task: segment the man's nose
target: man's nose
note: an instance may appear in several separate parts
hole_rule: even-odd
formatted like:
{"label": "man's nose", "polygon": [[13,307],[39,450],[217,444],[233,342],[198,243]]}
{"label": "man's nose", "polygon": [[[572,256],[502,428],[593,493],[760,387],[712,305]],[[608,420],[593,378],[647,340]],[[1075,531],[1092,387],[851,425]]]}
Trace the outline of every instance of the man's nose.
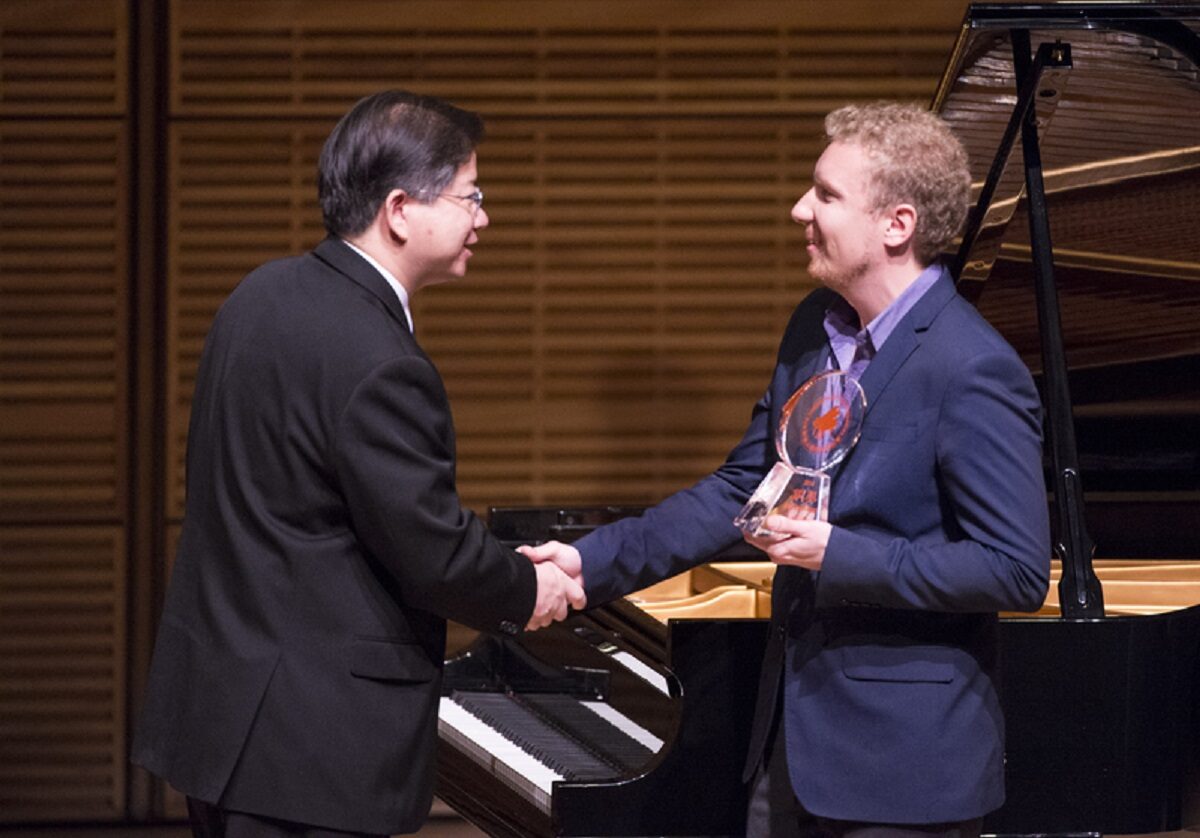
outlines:
{"label": "man's nose", "polygon": [[791,217],[797,224],[806,224],[813,218],[807,200],[811,194],[811,189],[795,202],[791,212]]}
{"label": "man's nose", "polygon": [[490,222],[487,212],[484,208],[480,207],[477,211],[474,218],[474,229],[481,229],[487,227]]}

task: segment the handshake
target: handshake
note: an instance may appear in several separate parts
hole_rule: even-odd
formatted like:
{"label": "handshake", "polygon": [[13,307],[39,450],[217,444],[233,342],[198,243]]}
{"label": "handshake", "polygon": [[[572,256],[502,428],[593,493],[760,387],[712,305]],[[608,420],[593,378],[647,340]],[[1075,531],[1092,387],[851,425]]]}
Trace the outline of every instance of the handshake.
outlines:
{"label": "handshake", "polygon": [[537,595],[534,610],[526,627],[527,631],[537,630],[567,617],[569,608],[580,610],[586,607],[586,596],[583,589],[582,563],[579,552],[572,546],[552,540],[536,547],[520,546],[516,550],[534,563],[537,576]]}

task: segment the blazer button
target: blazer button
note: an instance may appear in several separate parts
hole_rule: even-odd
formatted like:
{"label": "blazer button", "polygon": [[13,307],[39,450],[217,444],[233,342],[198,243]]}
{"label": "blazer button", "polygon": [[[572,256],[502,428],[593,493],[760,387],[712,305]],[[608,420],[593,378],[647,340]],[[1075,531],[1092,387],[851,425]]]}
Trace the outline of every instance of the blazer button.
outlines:
{"label": "blazer button", "polygon": [[509,620],[503,620],[500,624],[499,628],[504,634],[515,635],[519,633],[519,626],[515,623]]}

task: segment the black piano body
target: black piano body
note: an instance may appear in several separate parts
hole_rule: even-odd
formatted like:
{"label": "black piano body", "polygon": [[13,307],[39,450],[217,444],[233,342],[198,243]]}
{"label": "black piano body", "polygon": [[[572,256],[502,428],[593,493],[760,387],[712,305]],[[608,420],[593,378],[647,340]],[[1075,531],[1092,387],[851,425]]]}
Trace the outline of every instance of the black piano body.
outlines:
{"label": "black piano body", "polygon": [[[438,796],[492,836],[726,836],[741,832],[746,802],[741,776],[767,629],[767,621],[755,618],[657,620],[632,601],[623,600],[573,616],[562,624],[517,638],[481,637],[447,662],[440,722]],[[596,524],[630,513],[632,509],[493,509],[492,531],[509,545],[575,538]],[[522,766],[495,751],[486,754],[447,714],[447,702],[458,702],[565,776],[550,787],[530,776],[514,777]],[[618,730],[596,723],[589,713],[597,708],[639,728],[645,748],[638,749]],[[729,555],[735,562],[749,550]]]}
{"label": "black piano body", "polygon": [[[1037,377],[1047,406],[1047,477],[1061,583],[1038,615],[1004,615],[1001,624],[1001,696],[1007,720],[1007,803],[985,820],[985,833],[1020,835],[1150,833],[1200,825],[1200,323],[1200,3],[1060,3],[971,4],[932,105],[963,139],[971,155],[978,201],[956,262],[960,288],[1019,351]],[[611,768],[607,777],[552,782],[544,800],[496,779],[496,772],[443,735],[438,794],[492,835],[740,835],[745,796],[740,777],[766,629],[761,608],[769,580],[750,581],[739,618],[627,600],[603,606],[538,634],[481,644],[447,663],[447,691],[482,688],[516,698],[566,676],[577,694],[614,707],[662,742],[653,753]],[[491,526],[513,544],[572,538],[631,509],[496,509]],[[501,659],[521,658],[520,647],[539,663],[517,667],[550,672],[542,686],[509,679]],[[730,568],[757,566],[753,556],[740,553],[688,592],[716,585]],[[642,677],[614,659],[621,651],[638,661]],[[649,670],[668,685],[665,693],[643,683]]]}

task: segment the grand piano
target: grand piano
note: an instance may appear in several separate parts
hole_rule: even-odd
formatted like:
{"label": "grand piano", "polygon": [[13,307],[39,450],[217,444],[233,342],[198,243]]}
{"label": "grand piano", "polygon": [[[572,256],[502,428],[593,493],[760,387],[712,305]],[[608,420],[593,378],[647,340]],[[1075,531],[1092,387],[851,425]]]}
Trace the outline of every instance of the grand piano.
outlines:
{"label": "grand piano", "polygon": [[[1019,351],[1037,377],[1047,413],[1046,477],[1055,536],[1054,583],[1041,612],[1002,616],[1000,689],[1007,720],[1007,803],[985,820],[984,832],[1010,835],[1149,833],[1200,825],[1200,289],[1200,3],[971,4],[932,104],[966,143],[973,162],[976,204],[953,262],[961,290]],[[686,574],[520,639],[480,637],[448,659],[440,717],[439,796],[490,835],[502,836],[708,836],[741,834],[746,795],[739,779],[767,626],[772,566],[747,547],[735,549]],[[491,529],[510,544],[568,540],[636,508],[493,509]]]}

